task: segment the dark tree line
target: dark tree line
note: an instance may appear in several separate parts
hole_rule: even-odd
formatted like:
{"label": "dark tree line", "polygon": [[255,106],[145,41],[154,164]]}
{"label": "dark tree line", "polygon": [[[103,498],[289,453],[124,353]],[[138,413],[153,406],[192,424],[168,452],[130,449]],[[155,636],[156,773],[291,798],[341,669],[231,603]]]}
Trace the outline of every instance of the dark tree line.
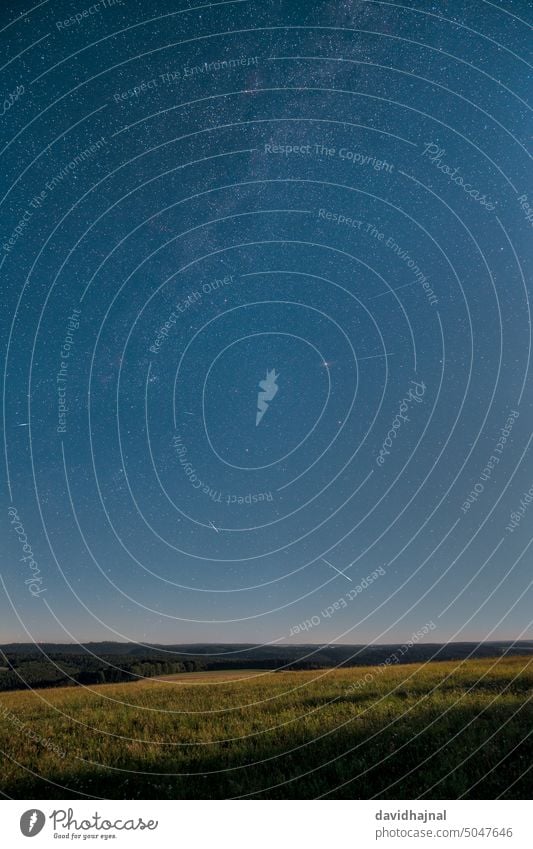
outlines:
{"label": "dark tree line", "polygon": [[422,662],[426,660],[457,660],[469,657],[491,657],[522,653],[530,655],[533,650],[533,641],[521,641],[517,643],[495,642],[478,644],[466,643],[435,644],[427,643],[414,644],[405,652],[398,644],[365,646],[335,645],[290,645],[264,646],[221,644],[201,644],[146,647],[131,643],[90,643],[80,646],[72,644],[12,644],[0,646],[0,691],[29,688],[116,683],[163,675],[210,670],[257,669],[313,670],[332,667],[378,665],[395,656],[401,657],[401,663]]}
{"label": "dark tree line", "polygon": [[0,672],[0,691],[28,688],[67,686],[77,684],[93,684],[116,683],[171,674],[197,671],[205,669],[206,665],[204,659],[170,659],[166,656],[145,658],[137,656],[111,655],[98,658],[86,655],[56,654],[49,661],[41,655],[24,655],[14,654],[4,656],[0,663],[4,667]]}

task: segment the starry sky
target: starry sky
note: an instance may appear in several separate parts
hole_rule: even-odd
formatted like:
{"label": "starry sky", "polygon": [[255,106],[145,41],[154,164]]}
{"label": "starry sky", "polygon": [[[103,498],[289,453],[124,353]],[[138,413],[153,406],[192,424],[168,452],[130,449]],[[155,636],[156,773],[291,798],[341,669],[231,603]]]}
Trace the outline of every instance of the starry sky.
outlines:
{"label": "starry sky", "polygon": [[533,200],[528,151],[528,4],[520,0],[399,4],[374,0],[230,0],[214,3],[129,0],[6,2],[0,13],[2,61],[0,272],[3,375],[2,528],[0,641],[130,640],[142,643],[392,643],[425,628],[428,641],[531,639],[533,479],[530,283]]}

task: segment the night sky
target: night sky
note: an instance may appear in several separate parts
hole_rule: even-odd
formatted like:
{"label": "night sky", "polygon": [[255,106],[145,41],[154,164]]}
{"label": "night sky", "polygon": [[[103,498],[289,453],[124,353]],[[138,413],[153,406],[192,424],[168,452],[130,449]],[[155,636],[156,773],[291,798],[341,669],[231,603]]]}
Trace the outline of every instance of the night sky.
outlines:
{"label": "night sky", "polygon": [[533,494],[530,284],[533,193],[529,167],[527,2],[388,3],[371,0],[247,0],[213,3],[129,0],[6,2],[0,11],[2,62],[0,271],[3,374],[2,529],[0,642],[126,640],[142,643],[393,643],[425,628],[425,641],[531,639]]}

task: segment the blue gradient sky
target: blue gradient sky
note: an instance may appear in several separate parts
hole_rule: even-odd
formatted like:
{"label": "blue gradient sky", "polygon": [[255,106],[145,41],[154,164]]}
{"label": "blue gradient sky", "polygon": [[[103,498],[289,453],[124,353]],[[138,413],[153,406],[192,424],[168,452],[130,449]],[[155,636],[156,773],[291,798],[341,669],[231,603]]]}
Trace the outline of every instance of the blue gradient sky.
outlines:
{"label": "blue gradient sky", "polygon": [[[71,5],[56,2],[19,19],[0,34],[9,57],[42,40],[3,71],[4,92],[25,88],[2,117],[3,207],[0,262],[6,308],[1,315],[5,369],[5,417],[1,641],[129,640],[147,642],[398,642],[432,622],[431,641],[531,638],[531,401],[529,288],[531,257],[525,113],[525,3],[456,5],[453,14],[438,3],[425,12],[368,2],[242,2],[197,10],[158,0],[149,13],[140,1],[107,8],[65,27]],[[259,382],[276,369],[278,391],[256,426]],[[291,637],[291,628],[315,617],[320,623]],[[360,586],[380,566],[385,573]]]}

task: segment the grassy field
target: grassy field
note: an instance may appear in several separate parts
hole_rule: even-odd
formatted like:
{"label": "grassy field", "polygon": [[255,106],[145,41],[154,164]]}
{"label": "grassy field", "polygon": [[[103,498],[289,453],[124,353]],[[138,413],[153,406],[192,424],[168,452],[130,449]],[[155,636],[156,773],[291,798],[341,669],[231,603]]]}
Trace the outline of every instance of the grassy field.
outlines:
{"label": "grassy field", "polygon": [[358,668],[315,672],[234,672],[184,675],[135,683],[3,693],[0,697],[0,747],[4,752],[0,789],[13,798],[232,798],[248,795],[252,798],[391,798],[527,798],[531,797],[533,752],[532,659],[524,657]]}

